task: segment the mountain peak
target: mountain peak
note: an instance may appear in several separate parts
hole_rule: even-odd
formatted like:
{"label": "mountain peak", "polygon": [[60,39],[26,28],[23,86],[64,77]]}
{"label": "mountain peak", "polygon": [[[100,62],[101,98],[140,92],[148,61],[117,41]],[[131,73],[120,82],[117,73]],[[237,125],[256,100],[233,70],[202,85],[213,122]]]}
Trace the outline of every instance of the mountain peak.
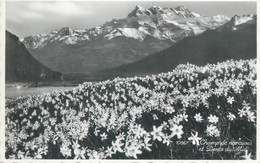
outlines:
{"label": "mountain peak", "polygon": [[151,12],[147,9],[144,7],[137,5],[133,11],[128,14],[128,17],[136,17],[142,15],[146,15],[147,16],[151,15]]}
{"label": "mountain peak", "polygon": [[159,6],[153,6],[149,8],[147,8],[137,5],[134,10],[130,13],[128,15],[129,19],[131,17],[146,16],[157,15],[158,13],[161,14],[172,15],[184,17],[198,17],[201,15],[192,12],[186,7],[181,5],[174,8],[163,8]]}
{"label": "mountain peak", "polygon": [[136,5],[135,9],[138,10],[139,9],[140,10],[144,10],[145,8],[141,6],[137,5]]}
{"label": "mountain peak", "polygon": [[152,6],[152,7],[148,9],[148,10],[154,14],[154,15],[161,11],[163,11],[163,8],[159,6]]}
{"label": "mountain peak", "polygon": [[184,11],[189,9],[182,5],[175,7],[175,10],[180,11]]}
{"label": "mountain peak", "polygon": [[236,26],[241,24],[248,23],[253,22],[251,21],[256,21],[256,16],[252,14],[248,14],[250,15],[245,15],[241,16],[235,15],[231,18],[230,23],[231,21],[232,25]]}
{"label": "mountain peak", "polygon": [[153,6],[148,9],[150,10],[163,10],[163,8],[159,6]]}
{"label": "mountain peak", "polygon": [[74,30],[68,27],[63,27],[62,29],[58,31],[58,34],[62,36],[70,35],[74,33]]}

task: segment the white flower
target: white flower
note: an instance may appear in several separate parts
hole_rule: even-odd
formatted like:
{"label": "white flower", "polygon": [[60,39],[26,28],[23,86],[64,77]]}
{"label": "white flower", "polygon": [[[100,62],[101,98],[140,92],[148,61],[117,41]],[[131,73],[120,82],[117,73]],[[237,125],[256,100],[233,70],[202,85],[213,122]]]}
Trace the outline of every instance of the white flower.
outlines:
{"label": "white flower", "polygon": [[181,117],[180,118],[185,121],[188,121],[187,117],[188,119],[188,115],[184,114],[183,114],[179,116]]}
{"label": "white flower", "polygon": [[107,135],[108,134],[104,133],[100,135],[102,141],[107,139]]}
{"label": "white flower", "polygon": [[146,150],[151,151],[150,146],[152,146],[152,144],[149,144],[149,141],[152,139],[148,137],[144,137],[144,144],[143,145]]}
{"label": "white flower", "polygon": [[173,142],[170,140],[171,138],[171,136],[165,135],[163,138],[163,144],[166,144],[167,146],[171,145],[169,144]]}
{"label": "white flower", "polygon": [[211,123],[215,123],[216,124],[218,122],[219,118],[218,117],[214,115],[213,117],[212,113],[208,118],[209,122]]}
{"label": "white flower", "polygon": [[131,145],[126,147],[125,150],[125,155],[128,157],[135,157],[133,158],[137,159],[137,154],[142,154],[142,151],[140,150],[138,145],[134,144]]}
{"label": "white flower", "polygon": [[230,95],[227,99],[227,102],[232,105],[235,100],[234,101],[234,97],[230,97]]}
{"label": "white flower", "polygon": [[200,113],[196,113],[194,117],[197,122],[202,122],[203,120],[203,119]]}
{"label": "white flower", "polygon": [[247,111],[242,108],[243,109],[237,109],[240,111],[238,113],[240,117],[246,116]]}
{"label": "white flower", "polygon": [[195,132],[195,136],[192,132],[191,134],[192,136],[188,138],[188,140],[193,142],[191,143],[194,145],[199,145],[199,140],[203,139],[199,137],[198,136],[198,132]]}
{"label": "white flower", "polygon": [[158,120],[158,118],[156,114],[154,114],[152,115],[154,120]]}
{"label": "white flower", "polygon": [[169,129],[172,131],[172,132],[170,136],[172,137],[176,135],[178,139],[181,139],[183,133],[184,133],[182,129],[183,127],[184,126],[180,125],[179,126],[175,124]]}
{"label": "white flower", "polygon": [[85,149],[75,148],[74,151],[74,155],[75,155],[74,159],[82,159],[80,158],[85,159],[85,151],[86,153]]}
{"label": "white flower", "polygon": [[248,153],[248,150],[245,150],[245,154],[246,155],[240,156],[246,160],[252,160],[251,157],[251,153]]}
{"label": "white flower", "polygon": [[73,142],[72,148],[75,150],[73,151],[75,156],[74,159],[81,159],[79,158],[85,159],[85,154],[86,150],[79,147],[81,146],[78,144],[78,140],[75,141],[77,142]]}
{"label": "white flower", "polygon": [[122,148],[120,147],[123,146],[123,142],[122,144],[120,140],[116,140],[115,142],[113,141],[112,143],[113,153],[116,153],[117,151],[123,153],[124,152]]}
{"label": "white flower", "polygon": [[93,151],[87,154],[89,157],[89,159],[100,159],[104,158],[104,153],[103,152],[99,153],[97,151]]}
{"label": "white flower", "polygon": [[113,153],[112,148],[113,147],[107,147],[106,154],[106,156],[111,158]]}
{"label": "white flower", "polygon": [[23,159],[24,157],[25,152],[23,152],[19,150],[17,156],[18,159]]}
{"label": "white flower", "polygon": [[246,113],[249,115],[247,115],[248,121],[255,122],[255,120],[256,116],[255,116],[254,112],[250,112]]}
{"label": "white flower", "polygon": [[153,132],[152,130],[151,135],[153,135],[153,140],[155,140],[162,141],[162,137],[164,136],[163,131],[162,133],[163,126],[159,126],[157,129],[154,125],[153,127]]}
{"label": "white flower", "polygon": [[71,148],[70,150],[67,146],[63,145],[60,147],[60,151],[63,155],[63,156],[67,157],[71,156]]}
{"label": "white flower", "polygon": [[230,113],[229,112],[228,116],[227,116],[230,121],[233,121],[236,117],[234,114]]}
{"label": "white flower", "polygon": [[207,126],[207,127],[206,131],[208,136],[212,136],[213,138],[213,136],[218,137],[220,136],[220,133],[216,126],[215,126],[211,124],[212,125]]}

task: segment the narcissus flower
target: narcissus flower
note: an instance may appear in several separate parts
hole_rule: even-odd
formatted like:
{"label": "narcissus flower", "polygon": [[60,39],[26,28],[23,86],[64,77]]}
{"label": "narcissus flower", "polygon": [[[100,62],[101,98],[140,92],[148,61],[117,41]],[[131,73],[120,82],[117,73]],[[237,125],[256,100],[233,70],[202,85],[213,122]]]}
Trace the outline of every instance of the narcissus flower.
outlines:
{"label": "narcissus flower", "polygon": [[176,135],[178,139],[181,139],[183,133],[184,133],[182,129],[183,129],[183,126],[182,125],[178,125],[174,124],[170,129],[172,132],[170,136],[172,137]]}
{"label": "narcissus flower", "polygon": [[162,140],[163,135],[164,137],[164,133],[162,132],[163,126],[159,126],[157,129],[154,125],[153,127],[153,131],[151,133],[152,137],[153,135],[153,140],[163,141]]}
{"label": "narcissus flower", "polygon": [[193,142],[191,143],[194,145],[199,145],[199,141],[203,138],[199,137],[198,136],[198,132],[195,132],[195,134],[191,133],[192,136],[188,138],[188,140]]}

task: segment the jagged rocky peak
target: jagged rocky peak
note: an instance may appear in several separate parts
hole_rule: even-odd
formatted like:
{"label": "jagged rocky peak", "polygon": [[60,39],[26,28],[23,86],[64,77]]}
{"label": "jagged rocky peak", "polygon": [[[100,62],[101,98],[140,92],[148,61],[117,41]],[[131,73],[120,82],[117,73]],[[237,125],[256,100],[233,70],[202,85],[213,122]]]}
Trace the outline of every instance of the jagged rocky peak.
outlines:
{"label": "jagged rocky peak", "polygon": [[256,21],[256,15],[250,14],[249,15],[245,15],[241,16],[236,15],[231,18],[230,22],[234,24],[232,25],[236,25],[235,26],[249,22],[249,23],[253,21]]}
{"label": "jagged rocky peak", "polygon": [[192,17],[190,18],[196,17],[200,17],[200,15],[191,11],[186,7],[182,5],[178,6],[173,9],[172,10],[178,15],[184,17]]}
{"label": "jagged rocky peak", "polygon": [[148,10],[155,15],[160,12],[162,13],[163,12],[163,8],[162,8],[159,6],[154,6],[148,9]]}
{"label": "jagged rocky peak", "polygon": [[173,9],[180,11],[184,11],[188,10],[185,6],[181,5],[176,7]]}
{"label": "jagged rocky peak", "polygon": [[183,6],[178,6],[174,8],[163,8],[159,6],[153,6],[149,8],[147,8],[140,6],[136,6],[134,10],[130,13],[128,15],[129,18],[133,17],[144,16],[148,16],[160,14],[172,15],[176,16],[185,17],[199,17],[200,15],[196,13],[192,12],[187,8]]}
{"label": "jagged rocky peak", "polygon": [[74,33],[74,30],[68,27],[65,27],[63,28],[59,31],[58,32],[59,35],[63,36],[70,35]]}
{"label": "jagged rocky peak", "polygon": [[133,11],[128,14],[128,17],[136,17],[142,15],[147,15],[148,16],[152,14],[149,10],[141,6],[137,5]]}

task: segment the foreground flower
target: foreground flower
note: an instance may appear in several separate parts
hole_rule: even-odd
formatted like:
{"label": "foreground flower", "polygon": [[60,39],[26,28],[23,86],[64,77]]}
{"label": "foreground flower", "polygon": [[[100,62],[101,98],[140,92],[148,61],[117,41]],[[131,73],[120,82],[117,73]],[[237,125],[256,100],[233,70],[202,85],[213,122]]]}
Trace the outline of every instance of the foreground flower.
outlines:
{"label": "foreground flower", "polygon": [[158,141],[162,141],[162,137],[164,136],[163,131],[162,133],[163,126],[159,126],[157,129],[154,125],[153,127],[153,131],[151,133],[152,137],[153,135],[153,140],[156,140],[157,139]]}
{"label": "foreground flower", "polygon": [[112,148],[113,147],[107,147],[106,154],[106,156],[111,158],[113,153]]}
{"label": "foreground flower", "polygon": [[203,119],[200,113],[196,113],[194,117],[197,122],[202,122],[203,120]]}
{"label": "foreground flower", "polygon": [[230,113],[229,112],[228,116],[227,116],[230,121],[232,121],[236,118],[234,114]]}
{"label": "foreground flower", "polygon": [[235,100],[234,101],[234,97],[230,97],[230,95],[227,99],[227,102],[232,105]]}
{"label": "foreground flower", "polygon": [[218,137],[220,136],[220,133],[217,127],[211,124],[209,127],[208,125],[206,131],[208,136],[212,136],[213,138],[213,136]]}
{"label": "foreground flower", "polygon": [[248,116],[248,121],[252,122],[256,122],[255,121],[256,116],[255,116],[254,112],[248,112],[247,115],[248,113],[247,118]]}
{"label": "foreground flower", "polygon": [[26,153],[19,150],[17,156],[17,158],[22,159],[24,158],[24,154]]}
{"label": "foreground flower", "polygon": [[148,143],[150,142],[149,141],[152,139],[148,137],[145,137],[144,140],[144,144],[143,145],[146,150],[151,151],[153,151],[149,148],[153,145]]}
{"label": "foreground flower", "polygon": [[67,157],[71,156],[71,148],[70,150],[67,146],[63,145],[60,147],[60,151],[63,155],[63,156]]}
{"label": "foreground flower", "polygon": [[112,142],[113,153],[116,153],[118,151],[122,153],[124,152],[122,148],[120,147],[123,146],[123,142],[122,144],[120,140],[116,140],[115,142]]}
{"label": "foreground flower", "polygon": [[74,151],[73,151],[75,156],[74,159],[82,159],[80,158],[85,159],[85,154],[86,150],[84,149],[80,149],[80,145],[78,144],[78,140],[74,141],[76,142],[73,141],[72,149],[73,147]]}
{"label": "foreground flower", "polygon": [[176,135],[178,139],[181,139],[183,133],[184,133],[182,129],[183,127],[184,126],[180,125],[179,126],[175,124],[174,123],[173,127],[170,128],[170,129],[172,132],[170,136],[172,137]]}
{"label": "foreground flower", "polygon": [[246,110],[242,108],[243,109],[237,109],[240,111],[238,113],[240,117],[246,116],[247,111]]}
{"label": "foreground flower", "polygon": [[107,139],[107,135],[108,134],[104,133],[100,135],[102,141]]}
{"label": "foreground flower", "polygon": [[166,144],[168,146],[173,142],[170,140],[171,138],[171,136],[165,135],[163,140],[163,144]]}
{"label": "foreground flower", "polygon": [[133,158],[137,159],[137,154],[142,154],[142,151],[140,150],[138,145],[134,144],[132,145],[131,145],[125,148],[125,155],[128,157],[135,157]]}
{"label": "foreground flower", "polygon": [[100,153],[96,151],[93,151],[87,154],[89,157],[89,159],[103,159],[104,158],[104,154],[105,153],[101,152]]}
{"label": "foreground flower", "polygon": [[74,155],[75,155],[74,159],[85,159],[85,154],[86,150],[85,149],[75,148],[74,151]]}
{"label": "foreground flower", "polygon": [[192,132],[191,134],[192,136],[188,138],[188,140],[193,142],[191,143],[194,145],[199,145],[199,141],[203,138],[199,137],[198,136],[198,132],[195,132],[195,136]]}
{"label": "foreground flower", "polygon": [[251,157],[251,153],[248,153],[248,150],[245,150],[245,154],[246,155],[240,156],[246,160],[252,160]]}
{"label": "foreground flower", "polygon": [[208,117],[209,122],[211,123],[215,123],[216,124],[218,122],[219,118],[218,117],[214,115],[215,116],[211,115]]}

